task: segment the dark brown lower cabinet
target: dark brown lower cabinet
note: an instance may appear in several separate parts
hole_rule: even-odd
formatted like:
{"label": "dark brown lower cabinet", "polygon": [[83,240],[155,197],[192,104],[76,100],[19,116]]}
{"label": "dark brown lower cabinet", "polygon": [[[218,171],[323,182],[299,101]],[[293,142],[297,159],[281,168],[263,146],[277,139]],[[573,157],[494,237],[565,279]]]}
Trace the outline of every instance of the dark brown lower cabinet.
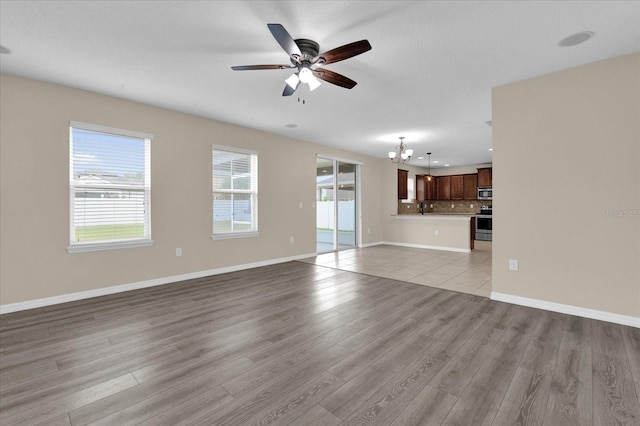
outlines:
{"label": "dark brown lower cabinet", "polygon": [[475,235],[476,225],[476,218],[471,216],[470,221],[470,249],[473,250],[474,248]]}

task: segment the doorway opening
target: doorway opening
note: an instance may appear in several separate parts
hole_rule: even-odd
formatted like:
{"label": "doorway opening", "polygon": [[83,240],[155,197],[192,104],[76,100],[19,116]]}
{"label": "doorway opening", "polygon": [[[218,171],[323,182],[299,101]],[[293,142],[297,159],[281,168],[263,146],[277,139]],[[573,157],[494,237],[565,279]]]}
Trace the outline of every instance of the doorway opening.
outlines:
{"label": "doorway opening", "polygon": [[329,158],[317,157],[316,164],[316,249],[318,254],[357,247],[357,188],[358,164]]}

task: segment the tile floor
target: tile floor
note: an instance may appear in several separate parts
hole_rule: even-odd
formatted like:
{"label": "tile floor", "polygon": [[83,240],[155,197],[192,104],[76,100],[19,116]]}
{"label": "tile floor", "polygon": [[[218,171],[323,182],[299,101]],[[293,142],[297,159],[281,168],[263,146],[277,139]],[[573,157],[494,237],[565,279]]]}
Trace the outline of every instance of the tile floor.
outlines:
{"label": "tile floor", "polygon": [[338,269],[368,274],[417,284],[487,297],[490,297],[492,272],[491,268],[492,252],[492,242],[476,241],[474,250],[469,254],[427,249],[411,248],[387,245],[382,245],[363,248],[357,248],[321,254],[301,261]]}

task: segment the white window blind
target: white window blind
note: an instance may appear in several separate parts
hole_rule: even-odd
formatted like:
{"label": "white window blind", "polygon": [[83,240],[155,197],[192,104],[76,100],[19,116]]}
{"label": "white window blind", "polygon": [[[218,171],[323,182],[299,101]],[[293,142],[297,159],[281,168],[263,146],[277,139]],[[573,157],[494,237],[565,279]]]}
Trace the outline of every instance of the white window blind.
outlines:
{"label": "white window blind", "polygon": [[258,235],[258,217],[257,213],[258,197],[258,181],[257,176],[258,158],[256,152],[224,147],[213,146],[212,151],[212,181],[213,203],[213,239],[230,238]]}
{"label": "white window blind", "polygon": [[136,245],[149,245],[151,241],[150,210],[150,143],[152,135],[82,123],[71,122],[70,130],[70,252],[125,247]]}

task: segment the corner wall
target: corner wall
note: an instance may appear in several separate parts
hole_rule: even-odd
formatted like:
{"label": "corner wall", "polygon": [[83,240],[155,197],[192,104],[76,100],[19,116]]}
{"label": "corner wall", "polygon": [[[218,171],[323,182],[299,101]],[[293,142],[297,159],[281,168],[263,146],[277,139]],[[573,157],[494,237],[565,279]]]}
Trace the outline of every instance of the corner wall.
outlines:
{"label": "corner wall", "polygon": [[[640,324],[640,54],[636,53],[586,65],[499,87],[493,89],[493,185],[494,189],[493,292],[504,296],[548,302],[635,318]],[[519,271],[508,271],[508,259],[519,259]]]}

